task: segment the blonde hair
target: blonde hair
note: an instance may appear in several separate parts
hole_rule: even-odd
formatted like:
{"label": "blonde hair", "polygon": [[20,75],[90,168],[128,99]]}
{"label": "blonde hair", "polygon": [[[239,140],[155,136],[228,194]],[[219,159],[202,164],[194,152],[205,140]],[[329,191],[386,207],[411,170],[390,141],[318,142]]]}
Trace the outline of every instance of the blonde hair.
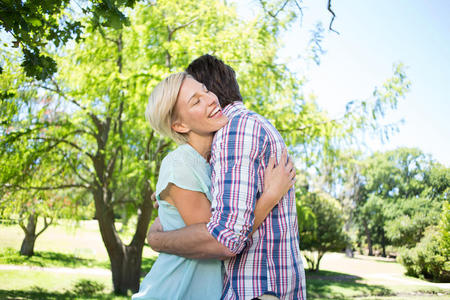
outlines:
{"label": "blonde hair", "polygon": [[183,144],[187,143],[187,135],[176,132],[172,128],[172,124],[175,118],[174,113],[176,102],[181,85],[186,78],[194,78],[185,72],[181,72],[170,75],[158,84],[156,86],[149,97],[149,100],[146,109],[145,115],[148,122],[150,123],[151,127],[159,133],[170,138],[179,144]]}

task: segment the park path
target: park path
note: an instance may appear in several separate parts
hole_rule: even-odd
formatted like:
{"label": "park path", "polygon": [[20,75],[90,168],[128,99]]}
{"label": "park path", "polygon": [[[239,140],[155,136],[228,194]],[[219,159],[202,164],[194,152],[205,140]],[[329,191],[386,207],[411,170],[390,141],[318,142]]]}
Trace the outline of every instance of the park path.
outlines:
{"label": "park path", "polygon": [[345,254],[337,253],[327,253],[323,258],[321,262],[321,269],[326,270],[343,273],[359,277],[370,281],[373,283],[395,283],[400,285],[421,286],[426,286],[444,289],[450,291],[450,283],[436,283],[410,277],[404,276],[405,270],[400,264],[394,263],[394,260],[385,259],[376,257],[370,257],[361,255],[357,255],[353,258],[346,257]]}
{"label": "park path", "polygon": [[74,274],[97,275],[111,275],[111,271],[106,269],[98,268],[78,268],[56,267],[44,267],[34,266],[12,265],[0,265],[0,270],[9,270],[40,271],[51,272],[55,273],[70,274]]}

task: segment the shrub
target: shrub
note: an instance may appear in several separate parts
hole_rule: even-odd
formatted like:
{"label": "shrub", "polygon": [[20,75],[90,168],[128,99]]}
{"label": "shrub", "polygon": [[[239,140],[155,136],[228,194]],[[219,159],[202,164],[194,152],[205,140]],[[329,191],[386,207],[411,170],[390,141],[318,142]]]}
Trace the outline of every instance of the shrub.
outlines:
{"label": "shrub", "polygon": [[73,293],[77,295],[87,296],[94,295],[97,293],[102,292],[105,288],[105,286],[101,283],[97,282],[93,280],[83,279],[81,279],[75,283],[74,287],[72,290]]}
{"label": "shrub", "polygon": [[327,194],[319,193],[309,192],[300,196],[297,209],[299,216],[300,248],[303,252],[304,256],[307,261],[309,269],[314,271],[318,271],[320,266],[320,261],[326,252],[337,251],[342,251],[350,240],[344,230],[344,226],[345,220],[342,207],[338,200]]}
{"label": "shrub", "polygon": [[442,236],[438,229],[434,225],[426,229],[424,236],[418,244],[414,248],[408,249],[403,249],[400,253],[399,258],[399,262],[406,267],[407,275],[434,280],[435,281],[450,282],[450,270],[448,262],[448,257],[442,252],[441,241]]}

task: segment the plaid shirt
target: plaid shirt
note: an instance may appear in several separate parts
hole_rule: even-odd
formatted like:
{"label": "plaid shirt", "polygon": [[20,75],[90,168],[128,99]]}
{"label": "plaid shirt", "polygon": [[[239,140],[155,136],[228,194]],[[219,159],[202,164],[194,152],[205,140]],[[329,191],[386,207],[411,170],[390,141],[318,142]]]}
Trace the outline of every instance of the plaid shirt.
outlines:
{"label": "plaid shirt", "polygon": [[281,299],[306,299],[306,293],[304,271],[300,254],[298,228],[294,188],[288,192],[251,237],[249,237],[254,221],[254,211],[256,202],[263,192],[264,172],[271,153],[276,153],[279,160],[285,144],[277,130],[265,119],[259,115],[246,109],[241,102],[235,102],[223,110],[230,122],[217,132],[213,141],[211,161],[212,171],[212,217],[207,226],[210,233],[221,243],[238,256],[225,261],[225,275],[222,299],[252,299],[268,292],[276,295]]}

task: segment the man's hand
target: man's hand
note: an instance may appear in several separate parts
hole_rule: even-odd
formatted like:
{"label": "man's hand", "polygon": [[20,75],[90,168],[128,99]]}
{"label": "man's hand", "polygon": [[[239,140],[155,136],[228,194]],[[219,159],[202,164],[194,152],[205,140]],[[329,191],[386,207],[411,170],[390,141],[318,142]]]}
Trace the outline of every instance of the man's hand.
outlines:
{"label": "man's hand", "polygon": [[159,207],[159,205],[156,198],[156,192],[155,192],[151,195],[151,199],[153,202],[153,207],[156,209],[160,208]]}
{"label": "man's hand", "polygon": [[162,232],[164,231],[162,225],[161,225],[159,217],[157,217],[151,226],[148,232],[147,237],[147,241],[150,246],[153,250],[158,251],[152,247],[151,242],[151,235],[154,233],[158,232]]}

